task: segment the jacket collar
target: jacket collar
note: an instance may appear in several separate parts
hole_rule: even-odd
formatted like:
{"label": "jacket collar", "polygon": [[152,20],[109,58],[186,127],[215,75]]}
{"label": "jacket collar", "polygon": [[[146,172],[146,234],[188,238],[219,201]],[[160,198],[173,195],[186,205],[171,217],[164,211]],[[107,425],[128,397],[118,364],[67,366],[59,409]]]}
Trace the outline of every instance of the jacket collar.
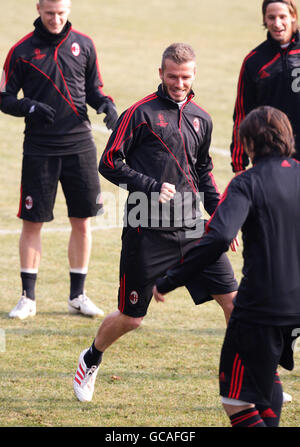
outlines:
{"label": "jacket collar", "polygon": [[68,20],[67,22],[61,33],[57,34],[50,33],[44,26],[42,22],[40,17],[39,17],[35,20],[34,24],[35,28],[34,33],[34,37],[39,39],[40,40],[41,40],[49,45],[58,45],[67,35],[72,26],[72,25]]}
{"label": "jacket collar", "polygon": [[[172,104],[173,106],[178,108],[178,103],[176,102],[171,98],[168,95],[165,91],[162,84],[161,83],[158,87],[157,94],[159,97],[168,102],[169,102],[170,106]],[[191,90],[188,96],[187,101],[188,102],[195,96],[193,90]]]}
{"label": "jacket collar", "polygon": [[264,155],[254,156],[252,163],[253,166],[257,164],[262,163],[266,161],[280,159],[284,160],[287,158],[292,158],[285,155],[279,154],[275,152],[274,152],[266,155]]}
{"label": "jacket collar", "polygon": [[[298,30],[293,34],[292,39],[288,48],[292,47],[293,46],[298,44],[299,42],[299,30]],[[277,48],[280,48],[280,44],[275,40],[272,38],[270,32],[268,32],[267,35],[267,39],[271,44]]]}

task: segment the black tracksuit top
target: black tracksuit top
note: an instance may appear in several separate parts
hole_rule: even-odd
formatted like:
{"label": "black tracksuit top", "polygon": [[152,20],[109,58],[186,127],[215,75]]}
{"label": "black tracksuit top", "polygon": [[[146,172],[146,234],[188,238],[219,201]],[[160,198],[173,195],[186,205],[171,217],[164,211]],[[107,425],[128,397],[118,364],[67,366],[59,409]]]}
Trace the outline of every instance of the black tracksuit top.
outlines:
{"label": "black tracksuit top", "polygon": [[228,250],[230,244],[242,226],[244,252],[243,275],[236,298],[233,316],[256,323],[275,325],[286,325],[300,322],[300,163],[294,159],[276,156],[259,158],[252,168],[235,177],[227,187],[214,214],[207,225],[207,232],[192,250],[187,254],[183,263],[168,271],[165,277],[157,281],[158,291],[165,293],[183,285],[199,271],[217,259],[223,252]]}
{"label": "black tracksuit top", "polygon": [[287,114],[291,122],[295,136],[297,153],[294,157],[300,160],[300,122],[299,118],[300,110],[300,47],[299,32],[296,32],[288,48],[282,49],[279,44],[269,34],[266,40],[250,52],[245,58],[240,71],[233,119],[234,121],[232,141],[230,146],[232,158],[232,163],[233,171],[236,172],[245,169],[249,163],[249,159],[239,138],[239,127],[243,119],[250,111],[259,106],[267,105],[275,107]]}
{"label": "black tracksuit top", "polygon": [[[1,82],[0,109],[4,112],[16,116],[25,116],[29,108],[30,100],[46,103],[56,109],[56,116],[54,124],[50,126],[32,125],[25,119],[25,142],[31,147],[43,147],[43,155],[67,152],[77,152],[85,149],[84,141],[92,139],[90,123],[87,112],[87,104],[97,110],[109,97],[105,96],[102,90],[103,85],[99,69],[96,51],[92,40],[87,36],[73,29],[70,22],[67,23],[62,33],[57,36],[48,33],[42,25],[38,18],[35,22],[35,30],[27,35],[11,48],[4,65],[4,75]],[[19,90],[23,90],[24,99],[17,99]]]}
{"label": "black tracksuit top", "polygon": [[[188,226],[201,215],[198,213],[197,192],[204,192],[204,206],[209,214],[213,213],[218,203],[220,197],[212,173],[212,162],[209,155],[212,127],[212,121],[209,115],[192,100],[194,95],[192,91],[185,104],[179,109],[178,104],[165,95],[160,84],[158,91],[144,98],[125,111],[120,117],[118,123],[107,144],[100,161],[99,170],[102,175],[116,185],[126,185],[130,193],[128,199],[130,203],[130,195],[135,192],[142,192],[149,198],[153,192],[158,195],[164,182],[174,184],[177,192],[181,193],[181,199],[186,211],[184,222],[173,211],[178,206],[182,206],[177,201],[177,194],[170,204],[171,210],[170,226],[162,223],[162,213],[155,216],[150,209],[143,226],[150,226],[150,219],[160,228],[170,229]],[[134,207],[127,203],[127,213]],[[158,203],[157,196],[152,200]],[[185,191],[186,197],[182,198]]]}

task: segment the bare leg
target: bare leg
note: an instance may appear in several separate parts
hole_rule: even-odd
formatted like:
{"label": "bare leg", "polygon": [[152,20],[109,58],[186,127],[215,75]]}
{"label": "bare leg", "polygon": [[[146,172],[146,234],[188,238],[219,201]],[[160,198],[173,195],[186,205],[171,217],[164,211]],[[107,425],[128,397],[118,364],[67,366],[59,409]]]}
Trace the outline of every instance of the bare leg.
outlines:
{"label": "bare leg", "polygon": [[118,311],[109,314],[103,321],[97,332],[94,343],[97,350],[103,352],[119,338],[124,335],[128,332],[138,328],[142,324],[143,317],[137,318],[130,317],[125,315]]}
{"label": "bare leg", "polygon": [[32,222],[23,220],[21,236],[20,235],[19,245],[20,263],[21,269],[31,269],[38,270],[40,262],[41,256],[41,229],[44,223],[36,222]]}
{"label": "bare leg", "polygon": [[228,416],[229,417],[235,414],[248,409],[253,408],[256,406],[253,404],[248,404],[237,406],[235,406],[227,404],[223,404],[224,409]]}
{"label": "bare leg", "polygon": [[68,250],[69,264],[71,269],[87,269],[89,262],[91,250],[91,246],[92,240],[90,224],[90,218],[75,218],[71,217],[70,221],[72,229],[70,237]]}
{"label": "bare leg", "polygon": [[221,295],[212,295],[213,299],[222,307],[227,326],[234,306],[233,301],[233,300],[238,292],[232,292],[227,294]]}

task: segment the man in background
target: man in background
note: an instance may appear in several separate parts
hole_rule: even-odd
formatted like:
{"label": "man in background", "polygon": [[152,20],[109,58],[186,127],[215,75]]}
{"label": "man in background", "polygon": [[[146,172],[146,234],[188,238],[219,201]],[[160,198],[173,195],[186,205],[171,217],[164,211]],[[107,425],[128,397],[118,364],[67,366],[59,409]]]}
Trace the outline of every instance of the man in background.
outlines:
{"label": "man in background", "polygon": [[[22,220],[22,230],[20,238],[20,261],[22,288],[21,298],[14,309],[10,312],[9,317],[23,319],[36,314],[35,288],[41,255],[41,231],[44,223],[53,220],[53,209],[59,180],[66,200],[71,228],[68,250],[68,255],[70,270],[70,293],[68,303],[69,313],[81,313],[89,316],[104,315],[102,311],[86,296],[84,286],[88,269],[91,247],[91,237],[90,218],[96,215],[101,206],[99,202],[100,194],[100,186],[97,166],[96,149],[87,112],[87,103],[99,113],[106,113],[105,121],[108,128],[112,129],[117,121],[117,113],[113,100],[102,92],[103,85],[99,70],[96,52],[93,42],[88,36],[74,30],[68,19],[71,9],[71,0],[40,0],[37,6],[39,17],[34,23],[34,30],[15,44],[9,52],[5,62],[0,95],[0,111],[19,117],[25,117],[25,135],[24,139],[20,203],[18,215]],[[23,99],[18,99],[18,94],[21,89],[24,95]]]}
{"label": "man in background", "polygon": [[300,123],[299,119],[300,109],[300,45],[297,8],[294,0],[263,0],[262,7],[263,25],[268,31],[266,40],[250,52],[245,58],[240,71],[234,114],[234,123],[231,150],[233,171],[237,173],[244,170],[249,163],[248,155],[239,136],[239,127],[242,121],[249,112],[260,105],[270,105],[286,113],[291,123],[295,137],[296,147],[295,157],[300,161]]}

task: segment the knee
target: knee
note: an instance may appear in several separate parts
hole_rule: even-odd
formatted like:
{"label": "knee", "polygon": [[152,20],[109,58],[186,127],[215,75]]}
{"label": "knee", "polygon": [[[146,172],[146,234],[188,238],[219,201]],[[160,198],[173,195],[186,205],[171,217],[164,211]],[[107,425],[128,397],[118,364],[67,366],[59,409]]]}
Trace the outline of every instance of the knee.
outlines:
{"label": "knee", "polygon": [[42,228],[43,224],[42,222],[34,222],[23,220],[22,227],[22,234],[27,236],[28,237],[32,235],[39,235]]}
{"label": "knee", "polygon": [[213,297],[223,309],[233,309],[234,305],[233,303],[234,299],[236,296],[237,292],[232,292],[227,294],[221,295],[213,295]]}
{"label": "knee", "polygon": [[120,326],[122,326],[124,332],[128,332],[139,328],[141,325],[144,317],[132,317],[122,313],[118,310],[116,314],[119,321]]}
{"label": "knee", "polygon": [[230,417],[245,410],[248,410],[252,408],[255,408],[255,405],[250,403],[244,402],[246,403],[241,403],[241,405],[233,405],[223,404],[224,411],[225,411],[228,417]]}
{"label": "knee", "polygon": [[234,304],[233,302],[235,297],[236,297],[237,292],[233,292],[228,294],[223,297],[224,298],[222,302],[223,306],[223,307],[228,309],[233,310]]}
{"label": "knee", "polygon": [[72,226],[72,231],[83,236],[89,236],[90,232],[90,219],[88,218],[70,218],[71,228]]}
{"label": "knee", "polygon": [[141,326],[143,319],[143,317],[136,318],[127,316],[126,321],[126,323],[128,331],[136,330],[137,329]]}

